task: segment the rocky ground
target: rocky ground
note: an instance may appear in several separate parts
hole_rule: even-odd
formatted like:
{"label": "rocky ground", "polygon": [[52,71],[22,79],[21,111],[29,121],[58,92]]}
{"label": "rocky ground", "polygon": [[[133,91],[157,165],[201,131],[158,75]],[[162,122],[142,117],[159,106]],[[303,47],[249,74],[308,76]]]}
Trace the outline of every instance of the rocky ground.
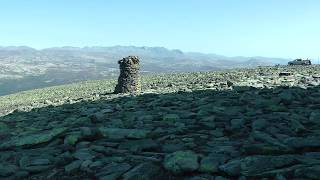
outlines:
{"label": "rocky ground", "polygon": [[115,81],[96,81],[31,91],[13,95],[0,97],[0,179],[99,179],[104,180],[127,179],[175,179],[197,180],[252,179],[275,179],[279,180],[292,179],[300,180],[307,179],[320,179],[320,66],[299,67],[264,67],[253,69],[240,69],[225,71],[147,76],[142,78],[142,94],[138,95],[121,94],[117,95],[111,94],[115,85]]}

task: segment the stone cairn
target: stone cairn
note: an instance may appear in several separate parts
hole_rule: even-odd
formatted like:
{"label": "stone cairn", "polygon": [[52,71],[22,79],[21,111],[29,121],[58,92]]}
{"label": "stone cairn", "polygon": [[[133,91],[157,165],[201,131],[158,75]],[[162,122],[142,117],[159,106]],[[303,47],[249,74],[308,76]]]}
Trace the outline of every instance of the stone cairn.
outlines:
{"label": "stone cairn", "polygon": [[140,63],[139,57],[135,56],[128,56],[118,61],[118,62],[120,66],[120,75],[118,79],[118,83],[115,88],[114,93],[137,93],[141,91],[141,87],[139,74],[140,66],[139,61]]}

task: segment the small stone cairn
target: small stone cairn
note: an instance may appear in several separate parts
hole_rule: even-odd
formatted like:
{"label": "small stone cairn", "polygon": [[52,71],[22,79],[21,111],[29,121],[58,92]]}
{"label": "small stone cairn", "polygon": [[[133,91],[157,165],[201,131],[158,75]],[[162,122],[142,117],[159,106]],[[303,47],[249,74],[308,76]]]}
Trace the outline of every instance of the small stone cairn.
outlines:
{"label": "small stone cairn", "polygon": [[120,66],[120,75],[118,79],[118,83],[115,88],[114,93],[139,93],[141,90],[141,84],[139,75],[140,65],[140,61],[139,57],[135,56],[129,56],[117,61]]}

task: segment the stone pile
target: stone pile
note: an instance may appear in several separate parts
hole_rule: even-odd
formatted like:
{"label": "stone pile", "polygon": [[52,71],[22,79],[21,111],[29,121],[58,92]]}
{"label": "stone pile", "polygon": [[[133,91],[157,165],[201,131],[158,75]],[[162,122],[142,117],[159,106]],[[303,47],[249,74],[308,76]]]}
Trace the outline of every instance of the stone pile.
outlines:
{"label": "stone pile", "polygon": [[139,74],[140,66],[140,61],[138,57],[136,56],[129,56],[127,57],[122,59],[118,61],[118,62],[120,66],[120,75],[118,79],[118,83],[115,89],[114,93],[137,93],[141,91],[141,86]]}

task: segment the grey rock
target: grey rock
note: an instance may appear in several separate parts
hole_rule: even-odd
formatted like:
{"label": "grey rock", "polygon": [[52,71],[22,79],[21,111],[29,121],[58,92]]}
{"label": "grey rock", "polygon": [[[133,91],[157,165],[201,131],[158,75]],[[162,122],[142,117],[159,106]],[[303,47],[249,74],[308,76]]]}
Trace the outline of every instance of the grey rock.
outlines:
{"label": "grey rock", "polygon": [[150,139],[144,139],[140,140],[131,140],[121,143],[120,142],[119,149],[127,149],[133,152],[138,152],[152,150],[158,150],[159,148],[159,146],[154,140]]}
{"label": "grey rock", "polygon": [[80,170],[85,171],[89,169],[89,167],[92,163],[92,161],[90,160],[87,160],[83,161],[80,167]]}
{"label": "grey rock", "polygon": [[316,159],[320,160],[320,152],[307,152],[303,154],[307,157],[313,158],[311,159]]}
{"label": "grey rock", "polygon": [[252,129],[255,130],[261,130],[268,126],[268,122],[264,119],[258,119],[252,122]]}
{"label": "grey rock", "polygon": [[244,124],[245,124],[245,120],[243,119],[233,119],[230,121],[231,125],[231,129],[236,130],[243,128]]}
{"label": "grey rock", "polygon": [[46,171],[54,167],[53,165],[38,165],[34,166],[27,166],[22,169],[26,170],[31,173],[37,173],[41,172]]}
{"label": "grey rock", "polygon": [[295,170],[294,175],[297,177],[311,179],[319,179],[320,175],[320,165],[314,165],[316,166],[306,167]]}
{"label": "grey rock", "polygon": [[157,179],[161,180],[161,168],[158,166],[152,163],[146,162],[148,163],[143,163],[138,165],[127,172],[122,176],[124,180],[142,180]]}
{"label": "grey rock", "polygon": [[270,156],[262,156],[256,155],[258,156],[245,157],[241,163],[241,172],[243,175],[247,175],[251,176],[255,175],[268,171],[283,167],[287,165],[289,165],[295,162],[296,160],[295,156],[290,155]]}
{"label": "grey rock", "polygon": [[240,180],[247,180],[247,179],[245,176],[241,176],[237,179]]}
{"label": "grey rock", "polygon": [[298,119],[292,118],[291,117],[291,122],[290,124],[291,128],[294,132],[299,133],[306,131],[307,131],[305,127]]}
{"label": "grey rock", "polygon": [[309,136],[307,137],[291,137],[284,140],[283,142],[289,146],[289,147],[297,149],[302,148],[319,148],[320,146],[319,136]]}
{"label": "grey rock", "polygon": [[151,121],[155,118],[151,115],[141,115],[143,116],[139,116],[137,120],[140,121]]}
{"label": "grey rock", "polygon": [[292,72],[282,71],[284,72],[280,72],[279,75],[280,76],[291,76],[292,74]]}
{"label": "grey rock", "polygon": [[282,154],[286,154],[292,152],[290,148],[283,148],[283,146],[274,145],[265,143],[250,143],[252,144],[247,144],[242,146],[241,151],[243,154],[250,155],[265,155]]}
{"label": "grey rock", "polygon": [[29,176],[30,173],[28,171],[22,170],[18,170],[20,171],[15,172],[15,178],[18,179],[23,179]]}
{"label": "grey rock", "polygon": [[86,141],[80,141],[82,142],[78,142],[76,145],[76,149],[82,149],[89,148],[89,147],[91,143],[92,142]]}
{"label": "grey rock", "polygon": [[28,164],[31,166],[46,165],[52,164],[51,163],[49,159],[33,159],[35,160],[30,160],[32,161]]}
{"label": "grey rock", "polygon": [[275,179],[276,180],[285,180],[287,179],[283,176],[284,175],[278,174]]}
{"label": "grey rock", "polygon": [[228,158],[225,156],[221,154],[215,154],[213,155],[212,155],[202,158],[200,162],[200,166],[199,170],[200,172],[209,173],[215,173],[219,172],[219,166],[227,161]]}
{"label": "grey rock", "polygon": [[199,168],[198,157],[199,159],[198,155],[191,151],[179,151],[166,155],[163,164],[165,169],[175,174],[178,174],[187,172],[191,172],[196,170]]}
{"label": "grey rock", "polygon": [[189,177],[182,179],[185,180],[208,180],[211,179],[210,180],[214,178],[200,177],[202,176],[191,176],[193,177]]}
{"label": "grey rock", "polygon": [[100,170],[99,171],[96,175],[100,179],[109,179],[107,178],[114,179],[112,178],[116,179],[120,177],[120,176],[131,168],[131,165],[130,165],[126,163],[111,163],[105,166]]}
{"label": "grey rock", "polygon": [[73,155],[74,158],[81,160],[91,160],[95,157],[93,153],[90,149],[80,149],[76,151]]}
{"label": "grey rock", "polygon": [[215,180],[229,180],[229,179],[222,176],[218,176],[213,179]]}
{"label": "grey rock", "polygon": [[0,122],[0,134],[3,133],[10,131],[9,130],[9,126],[4,122]]}
{"label": "grey rock", "polygon": [[210,131],[210,134],[213,135],[213,136],[218,138],[219,137],[223,137],[224,135],[224,130],[220,128],[216,128],[215,130]]}
{"label": "grey rock", "polygon": [[[31,173],[36,173],[44,171],[46,171],[51,168],[53,167],[53,165],[51,161],[49,159],[40,157],[34,157],[28,156],[24,155],[26,156],[22,156],[19,161],[20,168],[27,171]],[[48,155],[44,154],[41,156],[46,157],[51,157]]]}
{"label": "grey rock", "polygon": [[186,148],[185,144],[183,143],[169,143],[167,144],[163,144],[161,147],[161,149],[163,152],[170,153],[177,151],[185,150]]}
{"label": "grey rock", "polygon": [[147,137],[147,136],[150,132],[149,130],[137,129],[131,129],[113,128],[102,127],[98,129],[100,130],[100,131],[103,136],[108,138],[115,139],[122,139],[126,138],[133,139],[143,139]]}
{"label": "grey rock", "polygon": [[19,168],[15,165],[11,164],[0,164],[0,177],[7,177],[14,174],[18,169]]}
{"label": "grey rock", "polygon": [[252,138],[258,141],[262,141],[262,142],[276,146],[278,146],[284,149],[285,150],[291,149],[289,147],[283,144],[276,139],[274,138],[270,135],[261,131],[254,131],[251,133],[251,137],[254,137]]}
{"label": "grey rock", "polygon": [[80,132],[76,132],[78,133],[73,133],[66,136],[65,135],[64,144],[74,145],[82,138],[82,134],[81,136]]}
{"label": "grey rock", "polygon": [[291,103],[295,98],[293,94],[289,91],[285,91],[287,92],[283,92],[278,95],[278,96],[281,100],[282,103],[287,104],[285,105],[291,104]]}
{"label": "grey rock", "polygon": [[[93,123],[100,123],[104,121],[105,119],[105,114],[101,112],[96,112],[98,113],[95,113],[91,115],[90,114],[90,118],[92,122]],[[112,111],[110,108],[111,112],[112,112]]]}
{"label": "grey rock", "polygon": [[221,170],[231,176],[237,176],[241,174],[241,175],[248,176],[257,176],[266,172],[278,169],[292,164],[297,162],[297,157],[293,155],[289,155],[269,156],[257,155],[255,156],[249,156],[242,159],[240,159],[232,160],[225,164],[219,167],[220,169]]}
{"label": "grey rock", "polygon": [[104,163],[103,162],[98,160],[99,161],[96,161],[92,163],[89,165],[90,169],[95,169],[93,170],[98,169],[104,166]]}
{"label": "grey rock", "polygon": [[167,114],[163,116],[163,119],[164,121],[173,122],[173,123],[179,120],[180,119],[179,115],[175,114]]}
{"label": "grey rock", "polygon": [[16,137],[7,142],[5,142],[0,145],[0,149],[13,147],[30,146],[36,145],[38,144],[45,143],[50,141],[54,138],[64,133],[67,129],[67,128],[62,127],[64,128],[56,128],[51,130],[47,130],[40,133],[28,135],[20,137]]}
{"label": "grey rock", "polygon": [[98,178],[100,180],[116,180],[121,176],[119,174],[115,173],[113,174],[105,175]]}
{"label": "grey rock", "polygon": [[230,176],[239,176],[241,172],[241,160],[232,160],[228,162],[220,166],[219,165],[219,169],[223,172],[224,172]]}
{"label": "grey rock", "polygon": [[55,165],[59,166],[63,166],[69,163],[73,160],[72,154],[71,153],[67,151],[68,152],[65,152],[57,156],[56,159]]}
{"label": "grey rock", "polygon": [[64,167],[65,172],[70,174],[74,173],[78,171],[83,161],[81,160],[76,160]]}
{"label": "grey rock", "polygon": [[105,154],[110,154],[110,152],[109,148],[107,148],[103,146],[95,145],[91,145],[90,148],[92,151]]}
{"label": "grey rock", "polygon": [[309,121],[315,124],[320,125],[320,112],[316,111],[312,111],[310,114],[309,119]]}

